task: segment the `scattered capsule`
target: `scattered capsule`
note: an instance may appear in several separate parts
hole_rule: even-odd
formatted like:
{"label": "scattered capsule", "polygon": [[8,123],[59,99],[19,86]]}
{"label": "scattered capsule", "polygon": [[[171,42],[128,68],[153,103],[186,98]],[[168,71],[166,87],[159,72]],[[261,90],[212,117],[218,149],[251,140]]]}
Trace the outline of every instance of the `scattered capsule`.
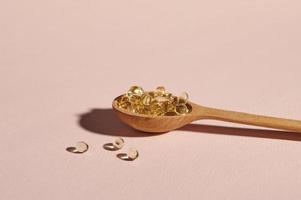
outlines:
{"label": "scattered capsule", "polygon": [[85,143],[85,142],[80,141],[79,143],[78,141],[75,147],[76,149],[79,153],[83,153],[87,151],[88,149],[88,144]]}
{"label": "scattered capsule", "polygon": [[138,151],[136,149],[132,148],[130,148],[127,154],[128,158],[132,159],[130,160],[135,160],[138,156]]}
{"label": "scattered capsule", "polygon": [[120,137],[118,138],[117,138],[113,144],[113,146],[117,149],[121,149],[122,148],[124,144],[124,140]]}
{"label": "scattered capsule", "polygon": [[66,149],[68,152],[80,154],[81,153],[83,153],[87,151],[89,147],[88,144],[84,143],[86,142],[79,141],[81,142],[77,142],[75,146],[76,147],[67,147]]}

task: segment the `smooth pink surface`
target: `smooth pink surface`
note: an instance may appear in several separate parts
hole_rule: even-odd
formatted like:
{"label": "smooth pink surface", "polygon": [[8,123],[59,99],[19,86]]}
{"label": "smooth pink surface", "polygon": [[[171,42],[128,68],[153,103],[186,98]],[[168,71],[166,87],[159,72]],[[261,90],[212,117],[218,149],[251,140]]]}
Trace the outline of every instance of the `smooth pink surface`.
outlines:
{"label": "smooth pink surface", "polygon": [[[245,129],[251,127],[211,121],[201,121],[196,123],[240,128],[238,129],[197,125],[192,125],[180,130],[161,135],[148,137],[124,126],[114,118],[110,109],[112,99],[126,90],[129,86],[137,84],[150,89],[162,84],[176,94],[186,90],[194,102],[209,106],[281,117],[301,119],[301,58],[301,5],[300,1],[286,0],[173,1],[159,0],[146,1],[60,0],[48,1],[32,0],[0,1],[0,153],[0,195],[3,200],[24,200],[41,199],[46,200],[87,199],[91,200],[108,199],[146,200],[151,199],[232,199],[282,199],[299,200],[301,196],[301,135]],[[116,152],[105,151],[101,145],[115,140],[116,135],[126,136],[123,152],[131,146],[139,150],[140,156],[135,162],[124,162],[115,157]],[[91,146],[87,153],[78,155],[68,153],[64,149],[82,139]]]}

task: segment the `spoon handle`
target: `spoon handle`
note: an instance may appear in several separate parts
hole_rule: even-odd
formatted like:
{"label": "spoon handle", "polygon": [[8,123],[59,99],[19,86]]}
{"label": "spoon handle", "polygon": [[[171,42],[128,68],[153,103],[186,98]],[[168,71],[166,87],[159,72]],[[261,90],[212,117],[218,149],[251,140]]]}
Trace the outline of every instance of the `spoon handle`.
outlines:
{"label": "spoon handle", "polygon": [[239,112],[222,110],[213,108],[204,107],[203,106],[201,114],[202,112],[203,119],[212,119],[230,122],[243,124],[252,125],[271,128],[299,132],[301,133],[301,121],[288,119],[264,116],[251,114]]}

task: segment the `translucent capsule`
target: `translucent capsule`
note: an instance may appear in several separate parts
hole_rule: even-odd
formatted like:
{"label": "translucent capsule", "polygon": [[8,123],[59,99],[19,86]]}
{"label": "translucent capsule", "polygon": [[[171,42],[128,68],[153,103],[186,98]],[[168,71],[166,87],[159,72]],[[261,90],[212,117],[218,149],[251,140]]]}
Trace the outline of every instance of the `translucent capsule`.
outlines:
{"label": "translucent capsule", "polygon": [[144,94],[142,97],[142,104],[148,106],[151,104],[152,98],[149,94]]}
{"label": "translucent capsule", "polygon": [[186,100],[188,100],[189,97],[187,92],[182,92],[180,96],[180,98],[182,98]]}
{"label": "translucent capsule", "polygon": [[77,142],[75,147],[67,147],[66,150],[72,153],[83,153],[87,151],[88,151],[89,145],[82,141],[78,142]]}
{"label": "translucent capsule", "polygon": [[180,105],[177,105],[175,110],[176,112],[177,113],[181,115],[183,114],[187,114],[189,111],[186,105],[182,104],[178,104]]}
{"label": "translucent capsule", "polygon": [[156,96],[163,96],[166,92],[166,91],[165,87],[161,86],[160,86],[156,88],[155,92]]}
{"label": "translucent capsule", "polygon": [[121,149],[123,147],[124,143],[124,142],[123,138],[120,137],[116,139],[113,144],[114,148],[119,149]]}
{"label": "translucent capsule", "polygon": [[186,92],[184,92],[182,93],[181,94],[179,97],[178,102],[180,104],[186,104],[188,100],[188,94]]}
{"label": "translucent capsule", "polygon": [[75,149],[76,147],[76,149],[79,153],[83,153],[87,151],[89,147],[88,146],[85,142],[79,141],[81,142],[77,142]]}
{"label": "translucent capsule", "polygon": [[137,86],[132,86],[128,91],[126,95],[130,98],[132,98],[134,96],[139,96],[141,97],[144,93],[144,91],[141,87]]}
{"label": "translucent capsule", "polygon": [[137,150],[133,148],[130,148],[127,153],[120,153],[116,155],[119,159],[126,161],[133,161],[138,158],[139,154]]}
{"label": "translucent capsule", "polygon": [[131,147],[128,151],[127,155],[129,159],[134,160],[138,157],[138,151],[136,149],[132,148]]}

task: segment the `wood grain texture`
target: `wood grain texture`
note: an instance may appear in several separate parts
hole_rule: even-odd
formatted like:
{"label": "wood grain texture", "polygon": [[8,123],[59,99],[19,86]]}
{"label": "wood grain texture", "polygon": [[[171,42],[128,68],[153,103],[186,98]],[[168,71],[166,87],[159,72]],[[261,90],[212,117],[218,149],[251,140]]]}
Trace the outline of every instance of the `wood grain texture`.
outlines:
{"label": "wood grain texture", "polygon": [[209,108],[204,108],[204,112],[199,114],[204,114],[204,118],[207,119],[211,119],[224,121],[242,124],[258,126],[271,128],[278,129],[286,130],[290,131],[301,132],[301,121],[288,119],[272,117],[265,116],[232,111],[228,111],[219,109]]}

